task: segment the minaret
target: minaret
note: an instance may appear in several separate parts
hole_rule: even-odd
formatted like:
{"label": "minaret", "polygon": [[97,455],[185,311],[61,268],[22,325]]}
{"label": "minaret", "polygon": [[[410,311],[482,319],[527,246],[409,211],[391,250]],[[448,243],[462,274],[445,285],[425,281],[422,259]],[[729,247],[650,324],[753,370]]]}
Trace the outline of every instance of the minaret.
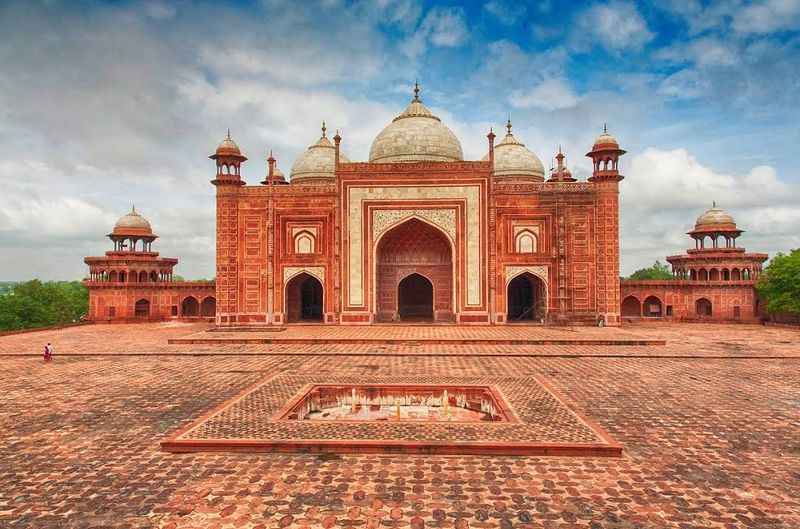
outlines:
{"label": "minaret", "polygon": [[619,172],[618,163],[619,157],[626,153],[612,135],[608,134],[607,128],[604,124],[603,132],[597,139],[587,156],[593,159],[593,172],[588,181],[595,186],[597,207],[596,252],[597,312],[605,325],[618,326],[620,322],[619,245],[619,182],[624,178]]}
{"label": "minaret", "polygon": [[230,129],[226,136],[219,145],[214,154],[209,157],[216,162],[216,178],[210,182],[216,187],[216,293],[217,304],[216,324],[235,324],[235,315],[238,311],[238,215],[239,191],[244,184],[241,178],[241,164],[247,160],[230,136]]}

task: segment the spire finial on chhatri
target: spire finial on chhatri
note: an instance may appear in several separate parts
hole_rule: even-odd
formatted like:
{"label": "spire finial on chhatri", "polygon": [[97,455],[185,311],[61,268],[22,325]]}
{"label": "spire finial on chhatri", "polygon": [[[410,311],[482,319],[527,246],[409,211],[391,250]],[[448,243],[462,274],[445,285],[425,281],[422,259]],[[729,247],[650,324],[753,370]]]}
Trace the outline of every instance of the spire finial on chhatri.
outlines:
{"label": "spire finial on chhatri", "polygon": [[135,204],[132,203],[132,211],[130,211],[134,214],[136,214],[137,213],[135,209]]}
{"label": "spire finial on chhatri", "polygon": [[230,132],[230,128],[227,128],[227,130],[226,139],[230,140],[231,139]]}
{"label": "spire finial on chhatri", "polygon": [[322,132],[322,136],[325,137],[326,137],[326,130],[327,130],[325,121],[323,119],[322,123],[322,127],[321,128]]}
{"label": "spire finial on chhatri", "polygon": [[716,201],[714,201],[716,200],[712,201],[712,208],[716,208]]}
{"label": "spire finial on chhatri", "polygon": [[510,117],[510,112],[508,115],[506,127],[507,129],[507,133],[510,135],[512,132],[512,125]]}
{"label": "spire finial on chhatri", "polygon": [[420,87],[418,81],[419,80],[415,80],[414,90],[414,99],[413,99],[416,103],[420,101],[419,95],[420,91]]}
{"label": "spire finial on chhatri", "polygon": [[603,132],[604,134],[607,133],[607,123],[604,123]]}

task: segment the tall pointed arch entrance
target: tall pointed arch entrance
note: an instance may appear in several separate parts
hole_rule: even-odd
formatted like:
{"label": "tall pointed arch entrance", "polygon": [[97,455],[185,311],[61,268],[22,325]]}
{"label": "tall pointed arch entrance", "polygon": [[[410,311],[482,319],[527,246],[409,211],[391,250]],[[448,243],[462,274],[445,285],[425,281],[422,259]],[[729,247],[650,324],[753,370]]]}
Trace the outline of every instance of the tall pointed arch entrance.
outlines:
{"label": "tall pointed arch entrance", "polygon": [[450,321],[454,320],[453,299],[454,279],[453,252],[451,243],[447,236],[437,228],[416,218],[411,218],[386,232],[377,243],[375,255],[375,302],[376,320],[381,321]]}
{"label": "tall pointed arch entrance", "polygon": [[529,272],[523,272],[509,281],[507,288],[507,323],[526,322],[542,322],[546,315],[546,291],[546,285],[542,279]]}

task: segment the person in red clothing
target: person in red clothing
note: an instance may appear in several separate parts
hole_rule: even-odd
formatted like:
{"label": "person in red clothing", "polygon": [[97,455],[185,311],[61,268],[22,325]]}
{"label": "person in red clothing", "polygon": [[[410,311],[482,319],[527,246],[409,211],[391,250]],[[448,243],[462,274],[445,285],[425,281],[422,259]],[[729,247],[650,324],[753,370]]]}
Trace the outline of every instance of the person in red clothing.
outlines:
{"label": "person in red clothing", "polygon": [[54,352],[54,349],[52,345],[48,342],[44,349],[44,361],[47,362],[51,360]]}

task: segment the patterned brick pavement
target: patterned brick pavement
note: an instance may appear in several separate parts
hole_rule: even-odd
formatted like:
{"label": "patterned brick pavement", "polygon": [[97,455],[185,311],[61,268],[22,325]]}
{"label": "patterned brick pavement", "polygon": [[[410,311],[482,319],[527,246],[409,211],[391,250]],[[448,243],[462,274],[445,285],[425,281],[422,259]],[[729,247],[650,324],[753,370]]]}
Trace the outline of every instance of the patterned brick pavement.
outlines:
{"label": "patterned brick pavement", "polygon": [[[199,344],[171,345],[167,343],[169,339],[191,336],[208,328],[206,324],[168,323],[117,325],[92,325],[52,331],[45,331],[0,337],[0,355],[38,355],[47,341],[54,343],[58,355],[102,353],[107,354],[264,354],[389,355],[394,354],[449,355],[621,356],[696,357],[800,357],[800,329],[754,325],[680,324],[658,323],[629,325],[618,329],[502,327],[480,328],[477,332],[492,336],[512,337],[529,332],[549,333],[546,336],[595,336],[599,332],[607,336],[666,340],[666,346],[604,346],[573,344],[569,345],[490,345],[479,342],[464,344],[433,344],[420,341],[400,345],[382,344]],[[391,332],[412,335],[418,331],[424,336],[433,329],[443,336],[463,336],[463,329],[446,326],[408,326]],[[329,332],[328,328],[316,326],[290,326],[288,330],[277,334],[291,333],[295,336],[314,336]],[[374,333],[371,327],[368,332],[362,327],[346,327],[336,333]],[[504,334],[509,328],[512,334]]]}
{"label": "patterned brick pavement", "polygon": [[[48,365],[33,357],[4,357],[0,374],[0,528],[168,528],[173,529],[306,527],[365,528],[570,528],[613,529],[654,528],[799,528],[800,520],[800,363],[797,359],[547,358],[446,356],[156,356],[61,356]],[[255,454],[204,453],[173,454],[160,451],[159,444],[166,436],[270,374],[322,377],[350,377],[358,379],[437,376],[480,379],[484,377],[542,377],[626,447],[622,458],[590,458],[483,456]],[[738,355],[753,356],[774,334],[738,336],[730,331],[724,341],[744,342]],[[688,336],[682,352],[688,355],[705,346],[697,336]]]}

